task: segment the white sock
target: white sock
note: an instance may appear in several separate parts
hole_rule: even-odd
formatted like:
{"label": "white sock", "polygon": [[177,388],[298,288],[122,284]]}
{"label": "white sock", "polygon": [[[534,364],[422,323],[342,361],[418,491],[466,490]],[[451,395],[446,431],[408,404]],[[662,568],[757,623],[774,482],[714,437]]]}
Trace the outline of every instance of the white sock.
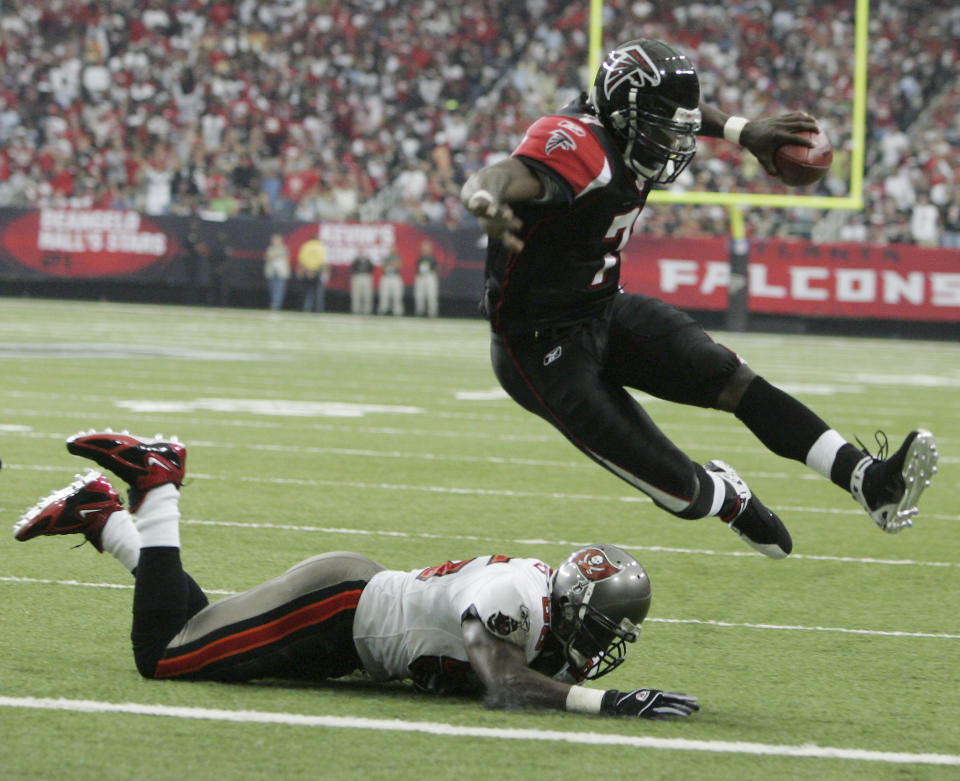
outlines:
{"label": "white sock", "polygon": [[847,444],[847,440],[833,429],[829,429],[820,436],[809,451],[806,457],[806,465],[829,480],[831,476],[831,472],[837,453],[843,445]]}
{"label": "white sock", "polygon": [[720,512],[726,496],[726,483],[716,472],[707,471],[708,476],[710,477],[713,483],[714,494],[710,510],[709,509],[708,516],[718,516]]}
{"label": "white sock", "polygon": [[180,515],[179,508],[179,490],[171,482],[149,490],[138,509],[136,527],[140,535],[140,547],[180,547],[179,526]]}
{"label": "white sock", "polygon": [[141,544],[140,535],[134,523],[133,517],[127,510],[123,509],[111,514],[104,527],[101,534],[101,544],[104,550],[114,556],[131,573],[137,566]]}

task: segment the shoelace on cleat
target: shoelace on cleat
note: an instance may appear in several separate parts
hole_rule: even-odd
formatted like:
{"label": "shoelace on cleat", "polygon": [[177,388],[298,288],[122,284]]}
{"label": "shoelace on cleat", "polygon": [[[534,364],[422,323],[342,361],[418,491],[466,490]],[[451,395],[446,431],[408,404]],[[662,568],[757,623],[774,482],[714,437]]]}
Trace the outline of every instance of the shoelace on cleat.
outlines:
{"label": "shoelace on cleat", "polygon": [[889,441],[885,432],[881,430],[876,430],[874,434],[877,450],[876,455],[872,454],[864,443],[857,436],[855,439],[863,454],[870,456],[879,461],[884,461],[888,457],[889,451]]}

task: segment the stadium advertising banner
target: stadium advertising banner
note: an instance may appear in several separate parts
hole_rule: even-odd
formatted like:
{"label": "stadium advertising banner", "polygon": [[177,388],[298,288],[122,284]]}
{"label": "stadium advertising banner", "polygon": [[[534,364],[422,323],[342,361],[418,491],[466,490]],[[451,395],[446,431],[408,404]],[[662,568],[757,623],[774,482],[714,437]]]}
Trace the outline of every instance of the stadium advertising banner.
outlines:
{"label": "stadium advertising banner", "polygon": [[[378,265],[392,249],[401,256],[404,283],[412,285],[418,255],[429,249],[438,259],[441,299],[474,303],[481,295],[486,238],[476,227],[456,229],[395,223],[311,222],[240,218],[217,221],[175,216],[149,216],[130,211],[102,209],[0,209],[0,281],[34,283],[103,280],[186,291],[182,301],[197,302],[189,291],[215,285],[218,277],[235,292],[264,290],[263,257],[272,233],[281,233],[293,259],[305,240],[317,237],[327,246],[331,290],[348,290],[351,261],[359,254],[367,254]],[[804,241],[771,240],[750,245],[747,280],[733,280],[748,287],[749,311],[763,314],[839,318],[890,319],[933,322],[960,322],[960,251],[904,245],[818,244]],[[622,255],[621,280],[626,291],[650,294],[688,310],[725,311],[730,277],[728,240],[721,238],[670,238],[639,234],[630,241]]]}
{"label": "stadium advertising banner", "polygon": [[[960,251],[907,245],[817,244],[805,241],[771,240],[750,245],[747,279],[738,283],[748,285],[749,311],[756,313],[844,318],[870,318],[921,321],[960,321]],[[686,309],[719,311],[727,308],[727,292],[730,281],[728,241],[718,238],[666,238],[637,235],[623,252],[622,285],[629,291],[644,292]]]}
{"label": "stadium advertising banner", "polygon": [[94,278],[108,276],[125,276],[138,273],[150,266],[176,256],[177,239],[137,212],[127,210],[43,208],[24,212],[3,226],[0,242],[6,255],[24,268],[54,276]]}
{"label": "stadium advertising banner", "polygon": [[422,252],[431,252],[437,260],[439,276],[444,277],[449,275],[457,261],[448,232],[429,232],[419,227],[390,222],[327,222],[300,224],[297,228],[285,235],[285,242],[290,250],[292,258],[296,258],[300,246],[308,239],[318,238],[326,248],[326,261],[332,273],[330,287],[348,289],[349,269],[355,258],[363,254],[373,262],[376,276],[384,260],[393,251],[401,258],[401,276],[405,284],[412,285],[416,274],[416,261]]}
{"label": "stadium advertising banner", "polygon": [[437,258],[440,276],[451,281],[450,294],[458,296],[461,266],[471,269],[474,286],[467,294],[476,299],[483,281],[476,276],[477,263],[457,259],[457,231],[437,230],[397,223],[315,222],[245,218],[214,220],[175,216],[149,216],[126,210],[92,209],[0,209],[0,278],[7,280],[82,280],[101,279],[178,287],[214,284],[210,277],[223,276],[234,290],[264,287],[263,258],[272,233],[279,233],[287,245],[294,267],[299,249],[307,239],[318,238],[325,244],[331,274],[330,289],[348,290],[351,263],[360,254],[370,257],[377,269],[392,250],[400,254],[404,282],[412,286],[416,271],[416,259],[427,250]]}

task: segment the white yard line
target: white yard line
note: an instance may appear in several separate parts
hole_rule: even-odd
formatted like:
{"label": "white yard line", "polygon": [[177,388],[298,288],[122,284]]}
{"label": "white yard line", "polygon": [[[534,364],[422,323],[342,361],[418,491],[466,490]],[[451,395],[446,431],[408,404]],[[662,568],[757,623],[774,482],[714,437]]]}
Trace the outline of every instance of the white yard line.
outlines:
{"label": "white yard line", "polygon": [[[181,525],[216,526],[262,530],[299,531],[321,533],[420,539],[459,540],[475,542],[487,542],[498,545],[512,545],[557,546],[574,549],[591,544],[590,540],[583,541],[535,538],[520,538],[508,539],[475,535],[411,532],[396,530],[376,530],[351,527],[331,527],[307,525],[190,519],[181,519]],[[960,563],[927,561],[908,559],[889,559],[803,554],[793,554],[790,560],[804,560],[900,566],[921,566],[943,568],[960,568]],[[624,542],[617,542],[618,547],[644,552],[731,557],[757,557],[757,553],[745,550],[726,551],[680,547],[638,545]]]}
{"label": "white yard line", "polygon": [[[698,625],[722,628],[736,628],[778,631],[811,632],[850,634],[879,637],[898,637],[918,639],[933,639],[960,640],[960,634],[907,631],[879,630],[838,627],[770,624],[762,623],[732,622],[708,619],[649,618],[645,622],[679,625]],[[49,585],[118,590],[133,590],[133,584],[47,579],[13,576],[0,576],[0,583],[39,585]],[[229,596],[239,592],[220,589],[203,589],[208,595]]]}
{"label": "white yard line", "polygon": [[712,753],[843,760],[914,765],[960,766],[960,755],[933,753],[914,753],[820,746],[814,744],[790,745],[732,741],[717,741],[572,731],[498,728],[456,725],[446,723],[273,712],[189,707],[63,699],[2,696],[0,707],[92,713],[108,713],[249,724],[277,724],[304,727],[416,733],[446,737],[536,741],[588,745],[626,746],[630,748]]}
{"label": "white yard line", "polygon": [[[473,440],[516,441],[553,444],[561,442],[557,435],[544,427],[543,433],[508,434],[483,431],[476,428],[465,430],[426,428],[415,428],[410,424],[420,416],[389,426],[317,422],[321,417],[308,421],[299,419],[294,422],[266,419],[270,416],[248,416],[241,418],[228,418],[221,415],[200,417],[181,414],[177,416],[175,426],[215,424],[227,428],[255,428],[267,430],[308,429],[312,431],[333,431],[342,433],[450,438]],[[736,453],[769,455],[769,451],[761,445],[732,445],[728,442],[731,432],[741,433],[745,430],[731,418],[728,426],[723,424],[724,418],[718,416],[715,422],[673,423],[668,426],[670,432],[690,431],[696,435],[696,441],[683,446],[691,450],[718,447],[725,453]],[[271,444],[200,441],[190,441],[190,447],[237,448],[323,453],[325,449],[294,446],[275,446]],[[511,414],[469,412],[453,412],[434,409],[430,411],[431,417],[452,420],[511,423],[517,419]],[[58,417],[73,420],[89,419],[89,412],[66,409],[61,403],[50,407],[16,410],[19,417]],[[59,440],[75,432],[41,432],[24,425],[15,430],[8,428],[8,433],[26,437]],[[144,425],[158,425],[163,429],[169,428],[170,418],[168,414],[137,414],[137,419]],[[573,458],[564,465],[595,467],[589,460]],[[65,404],[77,398],[50,393],[50,401],[61,400]],[[100,405],[115,403],[113,399],[89,397],[88,401]],[[16,396],[33,397],[38,394],[0,391],[0,396]],[[960,463],[960,458],[941,455],[941,463]],[[704,439],[704,434],[716,434],[717,446]],[[411,458],[423,457],[422,450],[405,454]],[[951,438],[938,436],[938,442],[949,445]],[[881,411],[872,410],[879,418]],[[810,479],[823,479],[811,474]],[[369,451],[375,456],[379,451]]]}
{"label": "white yard line", "polygon": [[[231,528],[255,531],[273,531],[433,540],[484,542],[499,546],[553,546],[573,549],[591,544],[591,540],[572,540],[537,538],[507,538],[462,534],[448,534],[381,529],[366,529],[355,527],[332,527],[304,524],[291,524],[192,519],[181,519],[181,525]],[[903,567],[960,568],[960,563],[956,562],[907,559],[891,559],[794,553],[789,557],[793,561],[813,561]],[[747,550],[725,551],[721,550],[653,545],[640,545],[627,542],[615,542],[618,546],[627,550],[654,553],[741,558],[756,557],[757,553]],[[447,490],[458,493],[468,493],[470,489],[449,489],[362,484],[364,488],[383,487],[413,490]],[[533,494],[538,497],[557,496],[565,500],[579,498],[596,499],[617,499],[613,497],[583,497],[572,495]],[[822,513],[831,511],[821,508],[804,508],[810,511]],[[957,520],[956,516],[939,516],[926,514],[930,517],[940,517]],[[246,481],[255,481],[254,477],[245,477]],[[646,497],[632,501],[649,501]],[[320,481],[306,481],[314,484]]]}
{"label": "white yard line", "polygon": [[[382,490],[482,496],[500,496],[516,498],[552,499],[562,501],[606,501],[628,503],[651,503],[650,499],[641,493],[620,496],[520,490],[409,484],[380,483],[293,478],[263,477],[250,475],[244,477],[244,482],[322,487],[327,488],[347,488],[365,490]],[[802,512],[806,513],[861,516],[864,510],[856,507],[847,508],[803,507],[774,505],[779,512]],[[223,482],[227,477],[218,475],[191,473],[193,479]],[[923,512],[923,517],[960,521],[960,515],[948,515]],[[36,468],[46,470],[46,466]]]}

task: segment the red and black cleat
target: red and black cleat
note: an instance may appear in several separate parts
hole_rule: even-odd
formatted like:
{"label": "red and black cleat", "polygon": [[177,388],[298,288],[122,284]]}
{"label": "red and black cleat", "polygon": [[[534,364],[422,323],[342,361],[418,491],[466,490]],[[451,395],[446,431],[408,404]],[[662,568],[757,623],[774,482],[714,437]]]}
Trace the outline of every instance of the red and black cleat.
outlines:
{"label": "red and black cleat", "polygon": [[119,477],[129,485],[131,510],[136,510],[147,490],[169,483],[181,488],[185,473],[186,447],[173,436],[168,440],[159,435],[152,439],[138,437],[125,432],[114,432],[109,429],[101,432],[93,431],[77,433],[66,440],[67,449],[72,454],[90,459]]}
{"label": "red and black cleat", "polygon": [[24,513],[14,527],[13,532],[15,538],[20,541],[26,541],[37,537],[81,533],[98,551],[103,552],[101,540],[102,531],[111,514],[123,508],[119,495],[107,479],[98,472],[90,470],[64,488],[50,494]]}

